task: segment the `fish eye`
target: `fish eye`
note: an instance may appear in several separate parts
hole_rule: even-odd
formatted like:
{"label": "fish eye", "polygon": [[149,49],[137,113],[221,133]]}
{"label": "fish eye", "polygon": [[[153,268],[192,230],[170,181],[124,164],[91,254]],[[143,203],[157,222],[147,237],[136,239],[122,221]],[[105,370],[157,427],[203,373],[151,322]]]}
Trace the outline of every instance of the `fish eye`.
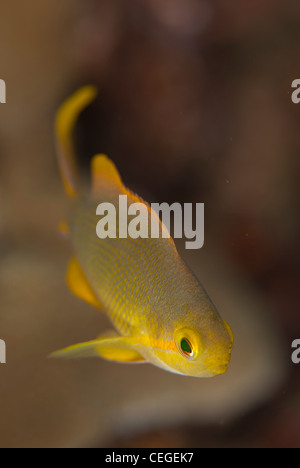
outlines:
{"label": "fish eye", "polygon": [[190,358],[194,357],[195,353],[192,345],[190,341],[186,338],[182,338],[180,342],[180,349],[185,356]]}
{"label": "fish eye", "polygon": [[190,327],[185,327],[176,330],[174,336],[177,347],[178,350],[183,357],[192,360],[196,359],[202,349],[201,336],[197,331]]}

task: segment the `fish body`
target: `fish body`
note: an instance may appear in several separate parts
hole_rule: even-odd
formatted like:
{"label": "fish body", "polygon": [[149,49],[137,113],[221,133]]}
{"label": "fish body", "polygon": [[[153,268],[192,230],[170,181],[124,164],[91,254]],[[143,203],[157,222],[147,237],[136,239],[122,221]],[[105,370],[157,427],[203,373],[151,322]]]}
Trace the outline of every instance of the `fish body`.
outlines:
{"label": "fish body", "polygon": [[[69,234],[73,245],[75,256],[70,263],[67,277],[69,286],[73,293],[91,303],[106,313],[114,327],[114,331],[103,335],[95,340],[70,347],[54,355],[64,357],[85,357],[97,355],[107,359],[122,362],[149,362],[168,371],[189,376],[209,377],[226,372],[230,359],[233,337],[230,327],[223,321],[214,305],[199,282],[179,256],[172,238],[131,238],[123,235],[128,227],[127,214],[119,210],[120,196],[127,196],[128,209],[132,204],[141,203],[146,207],[149,218],[155,215],[148,204],[125,187],[113,162],[104,155],[94,156],[92,163],[92,188],[89,194],[81,194],[72,153],[72,144],[69,136],[76,121],[76,116],[96,95],[94,88],[87,87],[80,90],[63,106],[58,115],[57,122],[60,167],[66,191],[71,201],[71,214],[69,222]],[[110,203],[115,207],[117,218],[116,235],[101,239],[95,234],[98,221],[97,208],[100,203]],[[166,229],[157,216],[161,231]]]}

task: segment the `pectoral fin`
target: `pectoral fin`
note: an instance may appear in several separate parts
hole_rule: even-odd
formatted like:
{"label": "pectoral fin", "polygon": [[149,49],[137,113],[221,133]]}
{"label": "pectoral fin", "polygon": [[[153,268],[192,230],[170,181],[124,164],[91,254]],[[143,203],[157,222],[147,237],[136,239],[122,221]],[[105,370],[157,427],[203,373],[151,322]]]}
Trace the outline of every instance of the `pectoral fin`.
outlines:
{"label": "pectoral fin", "polygon": [[103,308],[95,294],[92,289],[83,271],[76,258],[72,258],[69,264],[67,275],[67,281],[69,288],[74,295],[82,299],[92,305],[100,309],[104,309]]}
{"label": "pectoral fin", "polygon": [[136,348],[136,338],[121,337],[113,335],[111,336],[105,335],[104,337],[85,343],[75,345],[54,353],[50,357],[67,359],[84,358],[95,357],[99,356],[107,360],[108,360],[126,363],[131,363],[146,362],[146,360],[141,356]]}

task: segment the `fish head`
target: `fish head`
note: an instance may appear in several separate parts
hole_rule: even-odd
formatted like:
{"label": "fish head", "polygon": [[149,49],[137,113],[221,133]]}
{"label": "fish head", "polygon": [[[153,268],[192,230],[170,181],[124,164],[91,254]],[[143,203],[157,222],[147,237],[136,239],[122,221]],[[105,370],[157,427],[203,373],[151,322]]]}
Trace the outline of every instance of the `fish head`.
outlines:
{"label": "fish head", "polygon": [[229,325],[214,313],[202,315],[198,321],[189,322],[184,324],[178,323],[173,329],[173,333],[159,341],[165,345],[159,347],[155,347],[154,352],[157,360],[156,364],[163,368],[172,372],[188,376],[199,377],[213,377],[225,373],[228,369],[231,357],[231,352],[233,345],[233,334]]}

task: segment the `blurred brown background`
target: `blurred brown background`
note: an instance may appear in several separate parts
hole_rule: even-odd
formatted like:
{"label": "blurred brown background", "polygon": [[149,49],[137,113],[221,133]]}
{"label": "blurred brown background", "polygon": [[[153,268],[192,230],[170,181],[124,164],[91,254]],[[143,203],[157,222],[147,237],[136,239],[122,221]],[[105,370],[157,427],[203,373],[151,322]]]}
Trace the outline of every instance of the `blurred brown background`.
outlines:
{"label": "blurred brown background", "polygon": [[[300,337],[299,179],[300,167],[300,107],[291,103],[291,82],[300,76],[300,9],[298,0],[163,0],[98,0],[72,1],[4,0],[0,10],[0,77],[7,83],[7,104],[0,104],[0,338],[7,342],[7,366],[0,366],[0,443],[2,447],[89,446],[132,447],[300,447],[300,368],[291,364],[291,341]],[[58,175],[53,138],[53,121],[56,109],[65,97],[86,82],[99,86],[99,99],[83,113],[75,135],[82,172],[88,172],[90,158],[97,152],[107,152],[116,163],[126,184],[149,201],[205,202],[206,206],[206,245],[202,251],[182,254],[208,290],[225,319],[233,326],[236,342],[229,374],[207,381],[171,375],[150,366],[120,366],[98,361],[56,363],[45,359],[52,350],[94,337],[109,325],[105,317],[70,295],[63,279],[71,250],[69,244],[58,237],[57,228],[67,205]]]}

